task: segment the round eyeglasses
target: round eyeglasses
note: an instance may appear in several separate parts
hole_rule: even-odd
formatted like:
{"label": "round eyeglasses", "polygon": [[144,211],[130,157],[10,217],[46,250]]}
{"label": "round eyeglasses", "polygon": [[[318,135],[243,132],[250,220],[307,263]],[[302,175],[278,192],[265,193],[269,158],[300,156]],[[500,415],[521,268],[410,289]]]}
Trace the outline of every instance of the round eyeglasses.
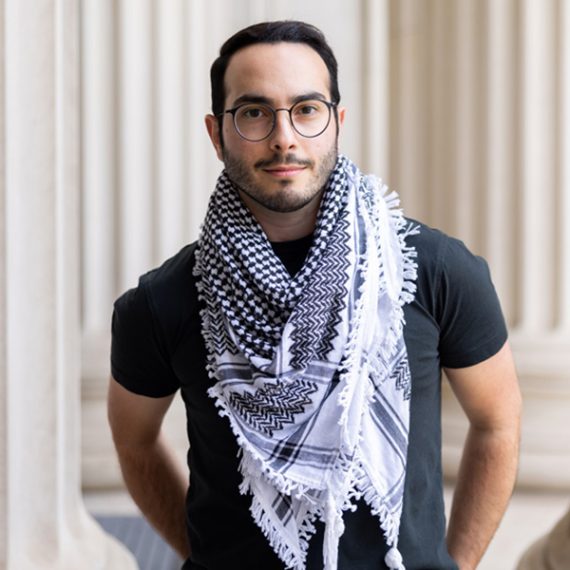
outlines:
{"label": "round eyeglasses", "polygon": [[223,112],[219,115],[231,114],[236,131],[244,139],[251,142],[259,142],[268,138],[274,131],[276,125],[277,111],[288,111],[291,124],[295,131],[302,136],[308,138],[314,138],[322,134],[327,128],[330,122],[332,109],[336,107],[336,103],[329,102],[318,99],[311,99],[297,102],[289,108],[281,108],[275,109],[264,103],[245,103]]}

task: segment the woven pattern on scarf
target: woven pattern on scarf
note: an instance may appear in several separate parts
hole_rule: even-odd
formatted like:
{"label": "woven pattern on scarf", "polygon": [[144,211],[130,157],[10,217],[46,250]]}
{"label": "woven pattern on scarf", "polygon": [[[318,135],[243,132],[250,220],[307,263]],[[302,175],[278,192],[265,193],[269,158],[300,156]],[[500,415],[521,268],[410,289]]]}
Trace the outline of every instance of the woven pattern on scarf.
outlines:
{"label": "woven pattern on scarf", "polygon": [[376,177],[363,176],[347,158],[340,155],[324,192],[312,244],[302,269],[291,278],[224,171],[211,198],[197,249],[195,271],[202,303],[202,330],[208,352],[208,370],[214,382],[208,394],[215,399],[222,416],[227,416],[240,447],[241,492],[252,494],[251,514],[287,568],[304,569],[308,544],[317,517],[325,523],[324,554],[325,570],[336,570],[338,543],[344,529],[342,513],[362,497],[377,517],[390,549],[385,559],[389,568],[405,568],[397,546],[406,468],[411,380],[403,334],[403,305],[414,298],[416,270],[414,250],[406,245],[405,237],[416,230],[404,221],[395,193],[390,194]]}

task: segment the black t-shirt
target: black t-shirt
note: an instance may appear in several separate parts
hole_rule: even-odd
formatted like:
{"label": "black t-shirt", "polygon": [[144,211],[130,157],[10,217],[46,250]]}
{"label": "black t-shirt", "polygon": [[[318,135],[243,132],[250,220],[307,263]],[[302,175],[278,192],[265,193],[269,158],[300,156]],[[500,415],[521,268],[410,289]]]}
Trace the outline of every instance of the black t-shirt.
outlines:
{"label": "black t-shirt", "polygon": [[[282,565],[249,513],[250,497],[239,494],[238,447],[227,419],[219,416],[213,400],[205,394],[211,383],[205,368],[206,352],[201,333],[200,308],[193,273],[195,243],[186,247],[160,267],[142,276],[137,288],[128,291],[115,302],[111,361],[113,377],[129,391],[151,397],[167,396],[180,389],[186,406],[189,449],[190,486],[187,499],[187,522],[192,557],[183,568],[212,570],[243,569],[283,570]],[[441,367],[465,367],[483,361],[496,353],[506,341],[507,333],[498,300],[485,262],[468,251],[462,243],[421,224],[419,235],[408,236],[408,244],[416,247],[418,267],[417,290],[414,302],[405,306],[405,336],[412,378],[409,447],[399,545],[407,569],[458,570],[448,553],[445,542],[445,519],[442,488],[441,448]],[[386,567],[383,560],[387,549],[378,522],[364,503],[356,511],[344,514],[346,528],[339,545],[339,570],[378,570]],[[311,237],[274,245],[274,250],[292,274],[300,268],[311,244]],[[322,528],[321,524],[310,541],[307,570],[322,570]]]}

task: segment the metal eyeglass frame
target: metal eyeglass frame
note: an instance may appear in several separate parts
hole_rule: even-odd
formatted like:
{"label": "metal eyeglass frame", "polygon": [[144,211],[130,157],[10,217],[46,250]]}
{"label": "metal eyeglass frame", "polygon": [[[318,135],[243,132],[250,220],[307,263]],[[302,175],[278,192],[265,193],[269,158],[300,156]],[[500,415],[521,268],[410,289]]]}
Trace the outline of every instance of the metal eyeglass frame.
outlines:
{"label": "metal eyeglass frame", "polygon": [[329,111],[329,116],[325,126],[320,132],[314,135],[305,135],[298,130],[293,121],[291,113],[296,106],[304,102],[304,100],[298,101],[289,108],[279,108],[275,109],[266,103],[259,103],[259,105],[268,108],[272,113],[272,126],[268,134],[262,138],[258,139],[249,139],[242,134],[238,128],[235,119],[237,111],[241,108],[248,105],[257,104],[246,102],[241,104],[231,109],[226,110],[216,115],[218,117],[222,117],[226,114],[232,114],[232,122],[236,131],[241,138],[249,142],[262,142],[271,136],[275,130],[277,122],[277,112],[282,111],[287,111],[289,115],[289,120],[292,127],[296,133],[305,138],[315,138],[323,134],[329,126],[331,119],[333,110],[337,107],[338,103],[313,98],[306,101],[318,101],[326,105]]}

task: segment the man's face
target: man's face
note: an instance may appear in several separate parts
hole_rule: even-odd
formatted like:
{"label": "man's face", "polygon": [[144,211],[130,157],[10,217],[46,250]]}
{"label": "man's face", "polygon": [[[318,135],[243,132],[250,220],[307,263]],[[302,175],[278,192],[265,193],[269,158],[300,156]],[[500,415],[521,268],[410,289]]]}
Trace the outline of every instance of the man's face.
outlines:
{"label": "man's face", "polygon": [[[317,138],[304,138],[293,129],[287,112],[281,111],[277,113],[275,129],[267,139],[259,142],[245,141],[235,130],[231,115],[225,114],[223,120],[223,145],[219,135],[217,119],[210,115],[206,120],[209,132],[219,157],[224,163],[229,177],[239,188],[246,203],[257,208],[261,207],[276,212],[290,212],[299,210],[318,198],[336,162],[337,156],[337,126],[333,115],[326,130]],[[226,98],[225,110],[242,103],[264,101],[274,108],[289,108],[302,96],[330,101],[329,76],[327,67],[316,51],[306,45],[297,43],[280,43],[276,44],[258,44],[244,48],[232,56],[225,75]],[[344,109],[339,109],[339,124],[344,121]]]}

